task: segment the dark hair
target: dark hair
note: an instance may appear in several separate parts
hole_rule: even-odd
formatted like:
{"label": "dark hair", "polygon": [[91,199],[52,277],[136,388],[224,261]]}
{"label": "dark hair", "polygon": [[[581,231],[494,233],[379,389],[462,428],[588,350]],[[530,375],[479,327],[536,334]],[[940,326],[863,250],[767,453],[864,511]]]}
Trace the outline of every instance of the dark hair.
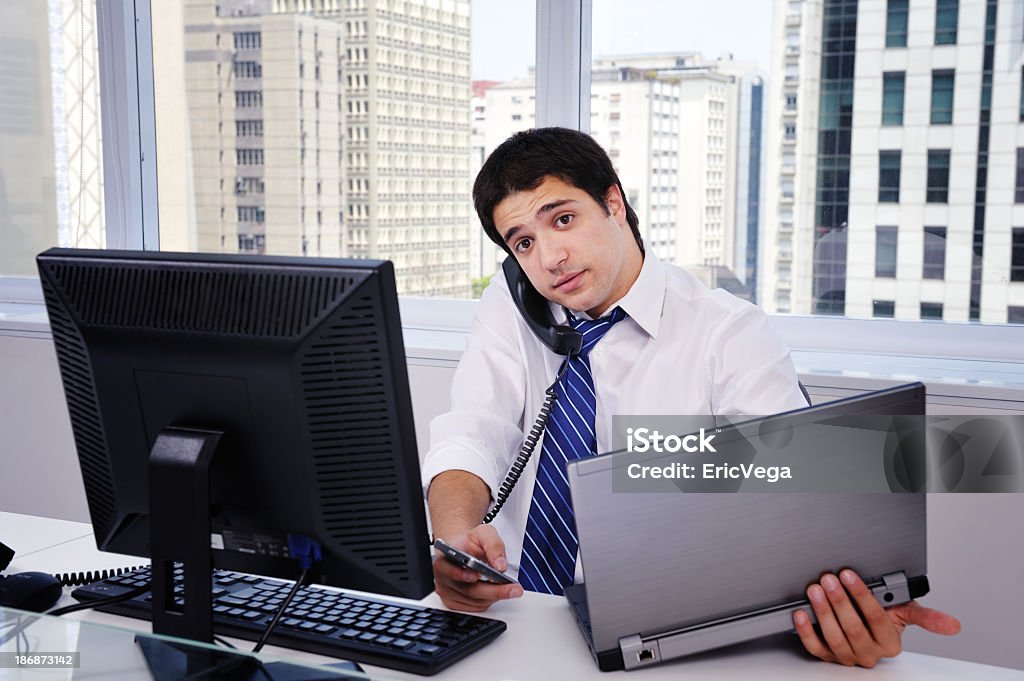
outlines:
{"label": "dark hair", "polygon": [[640,235],[638,217],[628,202],[621,183],[607,154],[589,135],[569,128],[550,127],[522,131],[513,135],[494,150],[483,165],[474,183],[473,192],[474,205],[485,232],[490,239],[511,254],[510,250],[499,234],[493,218],[493,212],[497,205],[513,193],[535,189],[548,177],[555,177],[587,193],[610,215],[605,196],[612,185],[618,186],[626,212],[627,221],[642,254],[645,249]]}

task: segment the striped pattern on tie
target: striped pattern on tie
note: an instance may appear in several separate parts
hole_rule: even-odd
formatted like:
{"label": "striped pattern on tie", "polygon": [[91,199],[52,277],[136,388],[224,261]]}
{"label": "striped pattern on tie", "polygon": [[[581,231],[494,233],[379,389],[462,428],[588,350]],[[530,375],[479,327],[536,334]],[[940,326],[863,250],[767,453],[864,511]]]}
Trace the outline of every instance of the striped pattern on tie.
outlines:
{"label": "striped pattern on tie", "polygon": [[566,473],[567,461],[596,454],[596,395],[588,354],[612,326],[627,316],[618,306],[608,316],[592,321],[569,319],[572,326],[583,334],[583,345],[579,355],[569,358],[565,372],[555,389],[556,399],[546,430],[524,539],[519,578],[523,588],[543,593],[561,594],[565,586],[573,584],[578,544]]}

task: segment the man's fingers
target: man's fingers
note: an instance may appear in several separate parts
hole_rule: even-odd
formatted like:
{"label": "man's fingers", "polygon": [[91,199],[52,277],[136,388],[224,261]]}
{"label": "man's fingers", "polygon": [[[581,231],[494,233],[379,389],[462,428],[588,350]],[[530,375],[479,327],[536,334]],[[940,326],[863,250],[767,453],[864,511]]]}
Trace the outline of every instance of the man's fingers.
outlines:
{"label": "man's fingers", "polygon": [[[845,569],[840,572],[839,578],[846,590],[854,600],[860,612],[854,614],[859,620],[867,623],[868,634],[873,644],[877,644],[879,654],[884,657],[893,657],[901,653],[901,630],[895,623],[861,579],[853,570]],[[850,637],[850,631],[847,629],[847,636]]]}
{"label": "man's fingers", "polygon": [[[479,549],[479,552],[491,566],[500,571],[505,571],[508,567],[504,544],[497,532],[492,526],[482,524],[472,530],[467,537],[470,543]],[[476,553],[474,550],[469,552]]]}
{"label": "man's fingers", "polygon": [[817,618],[822,635],[829,648],[839,663],[849,666],[856,664],[856,657],[838,621],[824,589],[818,584],[814,584],[807,588],[808,597]]}
{"label": "man's fingers", "polygon": [[889,608],[890,614],[904,625],[916,625],[930,632],[945,635],[955,635],[961,630],[961,624],[958,619],[944,612],[922,606],[915,601],[910,602]]}
{"label": "man's fingers", "polygon": [[438,554],[433,563],[435,578],[439,577],[452,582],[458,582],[471,583],[480,581],[480,574],[467,568],[462,567]]}
{"label": "man's fingers", "polygon": [[835,662],[836,658],[827,647],[822,642],[815,631],[807,613],[801,610],[794,612],[793,619],[795,628],[806,650],[815,657],[827,662]]}

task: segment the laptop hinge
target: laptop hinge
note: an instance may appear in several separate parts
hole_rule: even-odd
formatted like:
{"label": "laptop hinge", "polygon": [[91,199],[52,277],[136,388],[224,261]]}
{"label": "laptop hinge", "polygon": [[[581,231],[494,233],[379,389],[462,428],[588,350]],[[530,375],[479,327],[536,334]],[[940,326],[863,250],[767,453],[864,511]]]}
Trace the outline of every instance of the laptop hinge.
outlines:
{"label": "laptop hinge", "polygon": [[[794,610],[801,609],[810,610],[808,601],[802,600],[796,602],[746,615],[728,618],[647,637],[633,635],[620,638],[619,642],[624,668],[630,670],[704,651],[777,633],[793,630],[792,618]],[[880,581],[870,586],[870,590],[883,607],[906,602],[927,592],[927,585],[923,591],[912,589],[905,574],[901,571],[883,576]],[[811,622],[816,621],[811,610]]]}

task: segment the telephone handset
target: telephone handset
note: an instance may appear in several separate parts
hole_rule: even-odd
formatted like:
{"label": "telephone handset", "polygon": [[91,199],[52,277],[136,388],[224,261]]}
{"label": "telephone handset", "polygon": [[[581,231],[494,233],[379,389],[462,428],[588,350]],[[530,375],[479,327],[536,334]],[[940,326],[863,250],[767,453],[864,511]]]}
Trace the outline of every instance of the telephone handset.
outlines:
{"label": "telephone handset", "polygon": [[555,389],[565,372],[570,357],[579,354],[583,341],[582,334],[567,324],[557,324],[551,312],[549,302],[531,284],[514,257],[508,256],[503,263],[502,267],[514,303],[532,332],[548,347],[557,354],[565,355],[555,380],[545,391],[545,401],[517,456],[499,489],[494,505],[483,518],[483,523],[490,523],[502,508],[521,476],[540,438],[544,432],[556,399]]}
{"label": "telephone handset", "polygon": [[558,355],[575,355],[580,352],[582,345],[582,334],[569,325],[557,323],[552,315],[549,303],[531,284],[522,269],[512,256],[508,256],[503,262],[502,267],[514,303],[533,333],[548,347]]}

